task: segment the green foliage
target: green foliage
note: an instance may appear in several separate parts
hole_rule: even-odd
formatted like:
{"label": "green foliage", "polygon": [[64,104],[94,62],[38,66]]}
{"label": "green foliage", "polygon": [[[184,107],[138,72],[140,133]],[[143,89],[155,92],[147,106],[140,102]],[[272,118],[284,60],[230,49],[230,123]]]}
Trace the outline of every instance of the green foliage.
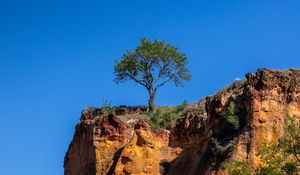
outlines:
{"label": "green foliage", "polygon": [[278,167],[270,165],[263,167],[262,168],[257,170],[255,173],[257,175],[282,175],[282,171],[279,169],[278,168]]}
{"label": "green foliage", "polygon": [[183,103],[177,106],[160,106],[152,113],[150,113],[150,126],[154,129],[156,130],[161,128],[166,129],[170,124],[172,122],[178,119],[186,107],[190,105],[188,103],[185,99],[183,102]]}
{"label": "green foliage", "polygon": [[299,170],[297,163],[298,162],[287,162],[282,168],[286,174],[292,175],[293,174],[297,174],[297,173]]}
{"label": "green foliage", "polygon": [[115,108],[116,107],[112,106],[112,104],[111,100],[104,99],[103,101],[102,99],[102,105],[101,103],[100,108],[108,113],[115,113]]}
{"label": "green foliage", "polygon": [[240,125],[238,116],[236,115],[235,114],[235,105],[234,101],[231,101],[229,104],[229,105],[226,112],[226,118],[227,122],[234,126],[237,130],[238,129]]}
{"label": "green foliage", "polygon": [[[295,175],[299,174],[300,162],[300,135],[299,137],[300,129],[300,123],[296,122],[295,117],[288,117],[285,123],[285,128],[286,134],[283,138],[279,139],[278,143],[274,144],[266,144],[259,148],[257,155],[260,157],[264,164],[264,166],[256,170],[255,173],[257,175]],[[229,174],[233,175],[246,174],[238,165],[240,165],[235,161],[227,166],[226,170],[229,170]]]}
{"label": "green foliage", "polygon": [[152,129],[156,130],[160,128],[159,122],[160,124],[160,118],[158,114],[156,113],[158,112],[154,112],[150,118],[150,125]]}
{"label": "green foliage", "polygon": [[265,164],[266,165],[257,171],[259,175],[284,174],[289,175],[293,175],[298,173],[300,164],[300,138],[299,134],[300,130],[300,125],[296,121],[294,117],[288,117],[285,123],[285,128],[286,134],[283,138],[279,139],[278,144],[266,144],[260,148],[258,154]]}
{"label": "green foliage", "polygon": [[224,166],[226,170],[227,170],[229,175],[250,175],[251,173],[247,163],[244,161],[238,161],[234,160],[229,163],[225,164],[225,166]]}
{"label": "green foliage", "polygon": [[189,105],[187,100],[184,100],[182,104],[177,106],[176,107],[176,113],[178,113],[183,112],[185,108]]}
{"label": "green foliage", "polygon": [[107,108],[112,107],[112,103],[111,100],[105,99],[103,99],[101,104],[100,107],[101,108]]}
{"label": "green foliage", "polygon": [[258,157],[259,155],[261,159],[267,166],[263,168],[263,172],[281,172],[281,163],[286,159],[287,155],[284,153],[280,152],[279,145],[277,144],[272,144],[268,145],[268,144],[260,147],[258,151]]}
{"label": "green foliage", "polygon": [[114,67],[117,82],[124,81],[129,79],[136,80],[139,84],[146,85],[153,84],[154,82],[158,84],[162,84],[155,81],[164,80],[170,80],[174,81],[176,85],[181,84],[181,80],[190,80],[191,76],[186,66],[187,62],[187,58],[184,53],[178,51],[178,48],[164,42],[165,41],[155,40],[153,43],[150,39],[142,38],[139,46],[135,50],[131,51],[127,51],[123,56],[121,60],[116,60],[115,63],[115,69]]}
{"label": "green foliage", "polygon": [[181,86],[183,80],[190,80],[191,76],[189,71],[186,66],[188,61],[186,55],[177,48],[160,40],[155,40],[153,43],[150,39],[142,38],[139,46],[135,49],[131,51],[127,51],[120,60],[116,58],[114,68],[115,80],[117,83],[126,81],[131,80],[145,87],[148,91],[150,97],[149,102],[150,108],[154,107],[154,97],[158,88],[162,86],[171,81],[175,83],[176,86]]}
{"label": "green foliage", "polygon": [[222,152],[223,148],[223,147],[219,141],[217,141],[219,140],[213,137],[210,138],[212,138],[211,142],[212,140],[212,145],[211,149],[213,153],[214,156],[218,156],[216,155],[220,152]]}
{"label": "green foliage", "polygon": [[157,110],[153,112],[150,118],[150,126],[154,129],[156,130],[161,128],[166,129],[169,125],[175,118],[175,117],[174,113],[168,112],[163,112],[159,109],[157,109]]}
{"label": "green foliage", "polygon": [[96,109],[96,108],[92,106],[88,106],[86,109],[86,111],[90,112],[88,113],[93,113]]}
{"label": "green foliage", "polygon": [[211,131],[210,136],[211,134],[211,146],[210,148],[214,157],[221,157],[225,155],[228,150],[234,148],[236,145],[236,140],[234,139],[230,141],[226,141],[224,142],[223,140],[223,142],[212,136],[213,135]]}

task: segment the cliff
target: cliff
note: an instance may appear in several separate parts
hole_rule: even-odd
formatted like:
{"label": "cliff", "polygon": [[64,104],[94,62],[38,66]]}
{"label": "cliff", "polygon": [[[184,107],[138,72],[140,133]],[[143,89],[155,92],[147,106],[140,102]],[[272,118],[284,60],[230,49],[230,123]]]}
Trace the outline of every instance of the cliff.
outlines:
{"label": "cliff", "polygon": [[[284,121],[287,116],[294,116],[300,119],[300,70],[296,69],[282,70],[259,69],[256,73],[246,74],[246,79],[237,81],[213,95],[200,100],[196,105],[186,108],[179,119],[166,130],[152,130],[146,120],[127,120],[123,121],[117,116],[126,113],[130,115],[148,110],[144,108],[118,108],[114,114],[108,114],[100,109],[83,111],[81,119],[77,125],[74,137],[66,154],[64,163],[65,175],[96,175],[115,174],[120,175],[149,174],[186,175],[227,174],[222,165],[233,159],[247,162],[252,172],[260,166],[261,162],[257,155],[258,149],[262,144],[276,142],[284,133]],[[228,117],[234,114],[233,118]]]}

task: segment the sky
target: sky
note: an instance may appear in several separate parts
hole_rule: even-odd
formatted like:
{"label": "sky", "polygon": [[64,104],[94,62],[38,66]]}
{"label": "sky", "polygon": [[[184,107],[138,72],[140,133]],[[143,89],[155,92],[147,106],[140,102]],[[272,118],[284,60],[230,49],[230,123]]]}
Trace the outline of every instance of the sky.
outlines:
{"label": "sky", "polygon": [[196,102],[201,98],[214,93],[238,78],[243,78],[246,73],[255,71],[261,67],[280,69],[295,68],[300,67],[300,0],[214,0],[180,1],[176,0],[168,1],[155,0],[149,1],[141,0],[119,1],[87,0],[83,1],[75,0],[25,0],[0,0],[0,138],[0,174],[19,175],[63,175],[63,158],[74,133],[74,127],[79,120],[81,111],[88,106],[100,106],[104,100],[109,100],[114,105],[140,105],[147,104],[147,93],[145,89],[131,82],[116,85],[113,73],[114,59],[120,58],[126,50],[134,49],[139,43],[140,38],[145,37],[152,39],[162,39],[178,48],[187,55],[189,62],[188,67],[192,75],[192,80],[185,83],[183,88],[178,88],[172,85],[165,86],[158,90],[156,101],[157,105],[174,105],[179,104],[184,100],[191,102]]}

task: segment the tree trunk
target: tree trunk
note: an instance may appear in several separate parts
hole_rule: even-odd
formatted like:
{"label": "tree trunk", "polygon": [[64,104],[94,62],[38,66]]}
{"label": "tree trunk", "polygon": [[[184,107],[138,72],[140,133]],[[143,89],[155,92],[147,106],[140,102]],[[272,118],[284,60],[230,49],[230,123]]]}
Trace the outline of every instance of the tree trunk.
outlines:
{"label": "tree trunk", "polygon": [[148,99],[149,109],[152,113],[153,112],[155,108],[155,103],[154,102],[155,96],[155,92],[153,92],[149,94],[150,96],[149,101]]}

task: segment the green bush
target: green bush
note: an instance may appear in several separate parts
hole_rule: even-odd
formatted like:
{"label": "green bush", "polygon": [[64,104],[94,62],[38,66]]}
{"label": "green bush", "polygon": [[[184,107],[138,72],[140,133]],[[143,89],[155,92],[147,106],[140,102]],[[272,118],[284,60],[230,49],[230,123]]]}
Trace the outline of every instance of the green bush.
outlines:
{"label": "green bush", "polygon": [[189,105],[187,101],[185,100],[184,99],[183,103],[177,106],[158,106],[154,112],[149,114],[149,122],[151,127],[156,130],[159,129],[166,129],[170,124],[171,123],[180,117],[180,116],[186,107]]}
{"label": "green bush", "polygon": [[236,115],[235,114],[235,104],[232,100],[229,104],[229,105],[226,112],[226,119],[228,123],[232,125],[237,129],[238,129],[240,125],[238,116]]}
{"label": "green bush", "polygon": [[172,113],[168,112],[166,114],[165,112],[162,116],[162,118],[160,122],[161,123],[159,123],[162,128],[167,128],[170,123],[171,123],[174,118],[174,115]]}
{"label": "green bush", "polygon": [[101,108],[105,108],[112,107],[112,103],[111,100],[105,99],[103,99],[101,104],[100,107]]}
{"label": "green bush", "polygon": [[277,167],[269,165],[270,166],[266,166],[261,168],[256,171],[255,175],[282,175],[282,173]]}
{"label": "green bush", "polygon": [[300,123],[296,122],[295,117],[287,117],[285,123],[285,127],[286,135],[282,138],[279,139],[277,144],[267,144],[261,147],[260,148],[257,155],[262,159],[266,166],[263,167],[257,170],[258,175],[284,174],[289,175],[294,175],[298,174],[300,166],[300,135],[299,137],[300,129]]}
{"label": "green bush", "polygon": [[185,108],[189,105],[187,100],[184,100],[183,103],[177,106],[176,107],[176,113],[180,113],[180,112],[184,111]]}
{"label": "green bush", "polygon": [[225,168],[228,172],[229,175],[250,175],[251,173],[247,163],[244,161],[238,161],[234,160],[229,163],[225,164]]}
{"label": "green bush", "polygon": [[299,170],[297,163],[298,162],[287,162],[282,168],[284,172],[287,172],[285,173],[291,175],[295,174],[296,175]]}
{"label": "green bush", "polygon": [[218,140],[219,139],[217,139],[213,137],[212,138],[211,142],[212,144],[211,149],[213,153],[214,156],[217,156],[219,152],[220,152],[224,149],[223,148],[221,144]]}
{"label": "green bush", "polygon": [[227,153],[228,150],[233,149],[236,145],[236,140],[227,141],[223,142],[214,137],[212,133],[211,134],[211,146],[210,148],[214,157],[218,157],[223,156]]}
{"label": "green bush", "polygon": [[154,112],[150,118],[150,124],[151,128],[155,129],[156,130],[160,128],[160,124],[159,126],[160,120],[160,113],[161,112],[157,111],[155,112]]}
{"label": "green bush", "polygon": [[[278,140],[278,143],[274,144],[266,144],[262,146],[258,149],[258,155],[264,164],[264,166],[259,168],[255,170],[255,175],[295,175],[299,174],[300,166],[300,135],[299,137],[300,129],[300,123],[296,122],[295,117],[288,117],[285,122],[285,127],[286,135]],[[245,162],[239,162],[234,160],[230,163],[225,165],[225,169],[229,171],[229,175],[239,175],[250,174],[249,168]],[[213,145],[216,145],[217,148],[221,144],[216,140],[213,140]],[[228,114],[232,115],[233,109],[232,105],[228,109]]]}
{"label": "green bush", "polygon": [[106,100],[102,100],[102,105],[101,103],[100,108],[108,113],[115,113],[115,108],[116,107],[112,106],[112,104],[111,100],[104,99]]}
{"label": "green bush", "polygon": [[85,110],[89,112],[89,113],[93,113],[96,109],[96,108],[92,106],[88,106]]}
{"label": "green bush", "polygon": [[152,113],[150,117],[150,126],[154,129],[156,130],[161,128],[166,129],[169,125],[175,118],[175,114],[171,112],[163,112],[159,109],[158,109]]}

